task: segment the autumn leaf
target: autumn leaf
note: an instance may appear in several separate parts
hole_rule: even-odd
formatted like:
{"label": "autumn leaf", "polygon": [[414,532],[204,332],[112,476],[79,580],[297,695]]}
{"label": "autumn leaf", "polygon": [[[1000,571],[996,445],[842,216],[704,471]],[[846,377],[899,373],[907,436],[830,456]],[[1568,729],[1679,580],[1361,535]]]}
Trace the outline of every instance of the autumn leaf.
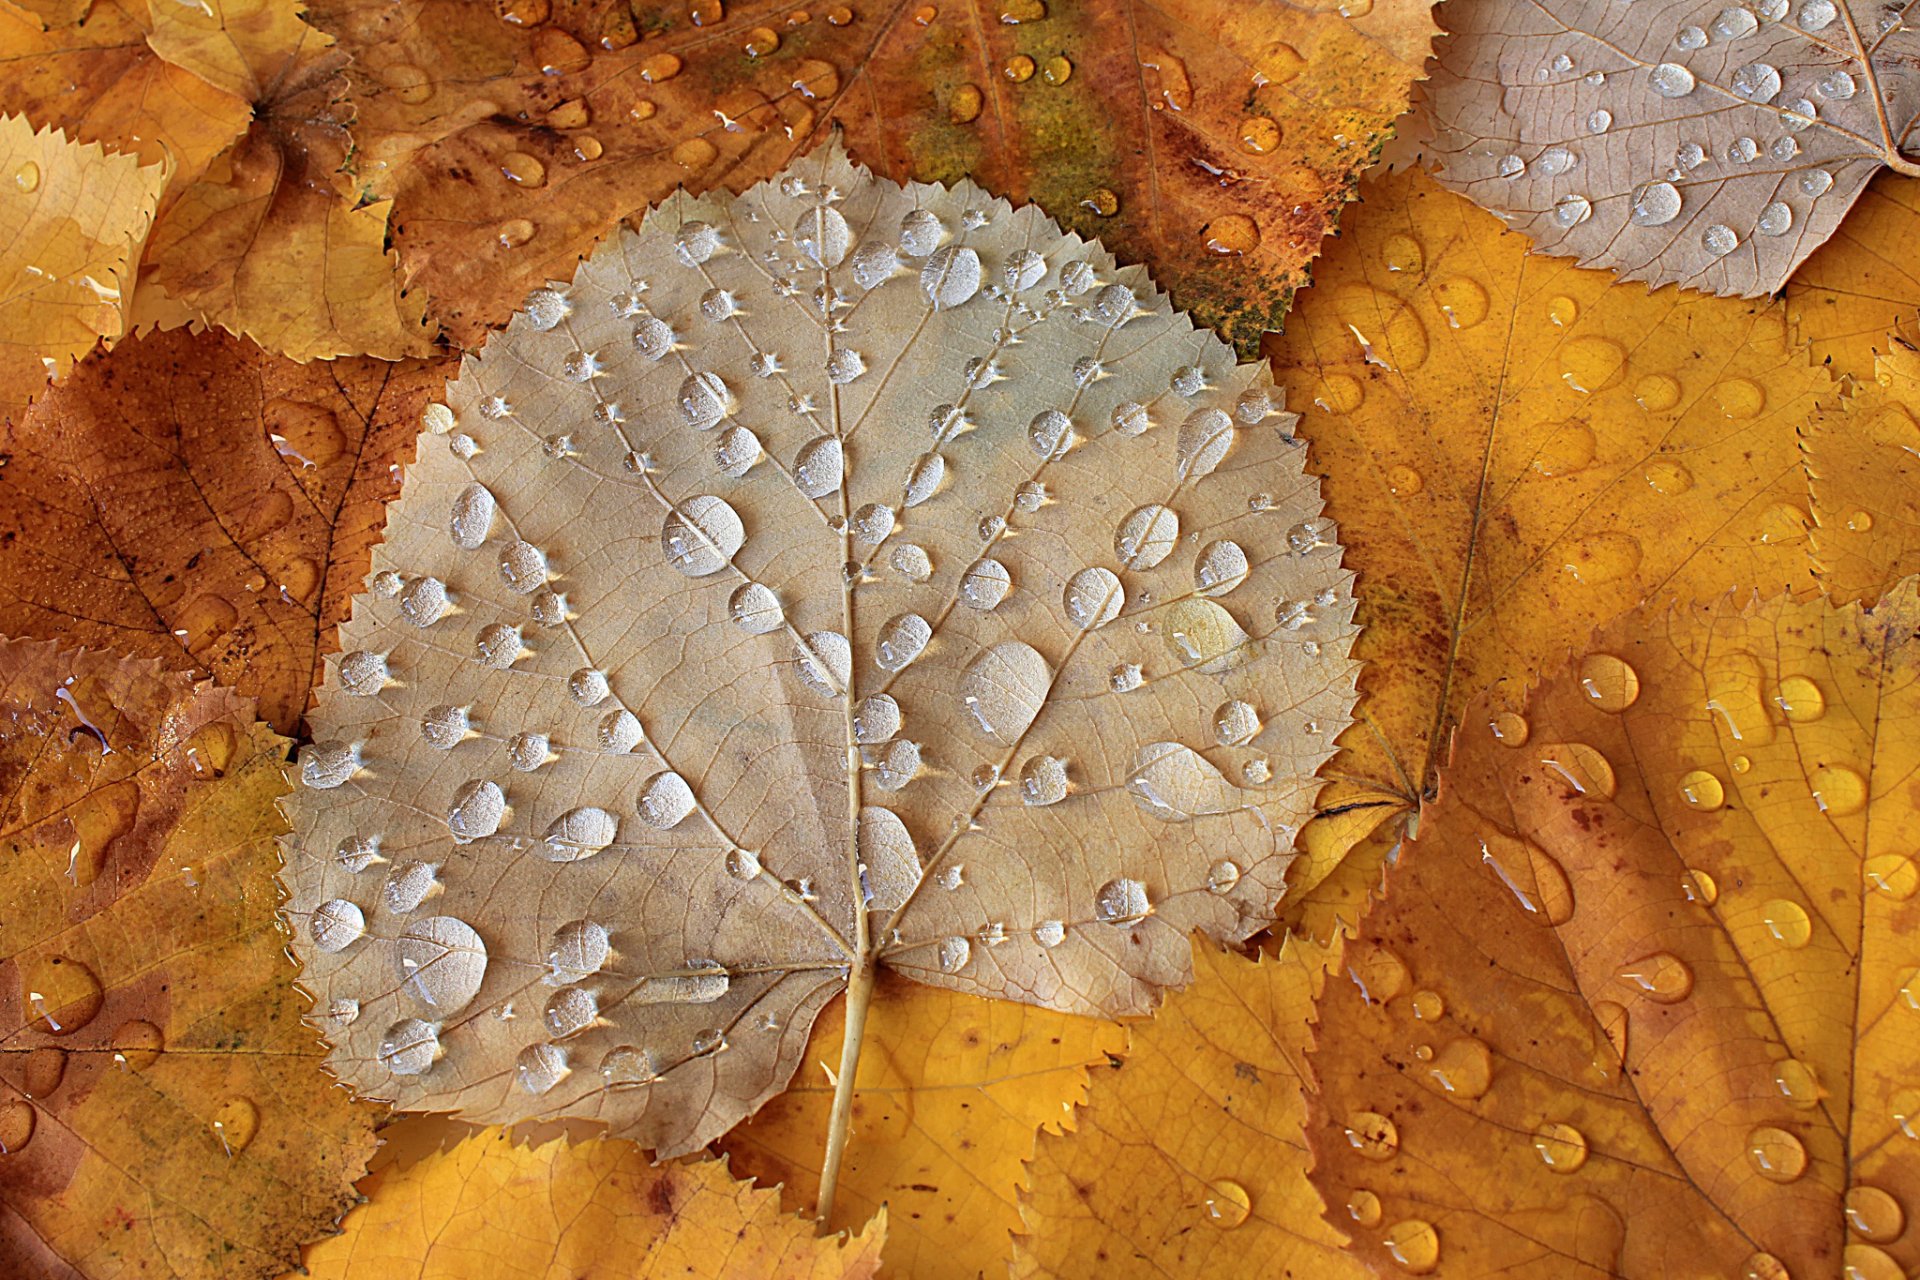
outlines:
{"label": "autumn leaf", "polygon": [[355,1105],[321,1071],[321,1048],[303,1025],[276,913],[277,815],[287,744],[251,719],[251,700],[142,662],[12,639],[0,642],[0,793],[8,798],[0,824],[0,1027],[0,1254],[12,1275],[238,1277],[276,1274],[343,1211],[373,1146],[371,1109]]}
{"label": "autumn leaf", "polygon": [[1813,522],[1808,531],[1810,551],[1821,585],[1838,600],[1872,602],[1902,577],[1920,569],[1920,507],[1915,506],[1920,484],[1920,352],[1896,339],[1889,354],[1878,359],[1876,379],[1845,399],[1813,414],[1804,433]]}
{"label": "autumn leaf", "polygon": [[358,176],[374,196],[394,199],[394,236],[411,284],[425,286],[450,333],[471,345],[546,280],[570,278],[579,259],[625,215],[679,187],[739,189],[770,176],[840,126],[855,157],[892,179],[954,182],[966,177],[1015,202],[1029,200],[1128,261],[1147,261],[1176,302],[1247,351],[1279,318],[1372,151],[1403,107],[1433,35],[1429,0],[1244,5],[1225,0],[1116,0],[1048,6],[1043,0],[978,0],[938,6],[830,4],[809,12],[766,0],[665,9],[605,1],[502,0],[492,21],[458,0],[317,0],[310,16],[353,54]]}
{"label": "autumn leaf", "polygon": [[1920,1264],[1920,1239],[1904,1227],[1920,1187],[1912,1130],[1912,993],[1920,946],[1912,855],[1916,589],[1912,578],[1872,609],[1785,598],[1628,613],[1599,631],[1585,657],[1548,677],[1523,708],[1467,716],[1442,786],[1349,959],[1355,983],[1332,985],[1320,1006],[1314,1178],[1367,1263],[1441,1275],[1664,1276],[1706,1267],[1745,1276],[1901,1276]]}
{"label": "autumn leaf", "polygon": [[1886,353],[1895,335],[1909,341],[1920,340],[1920,268],[1915,267],[1910,247],[1920,231],[1920,180],[1887,172],[1873,179],[1837,233],[1808,257],[1787,284],[1785,292],[1798,340],[1809,343],[1813,360],[1865,381],[1874,378],[1875,353]]}
{"label": "autumn leaf", "polygon": [[1502,682],[1514,688],[1585,640],[1593,625],[1653,595],[1709,599],[1736,582],[1775,590],[1810,583],[1805,544],[1808,498],[1793,430],[1831,385],[1787,340],[1781,308],[1646,289],[1528,253],[1527,241],[1414,172],[1372,184],[1273,348],[1276,378],[1288,388],[1361,585],[1362,724],[1347,735],[1328,799],[1422,796],[1469,695]]}
{"label": "autumn leaf", "polygon": [[87,15],[93,0],[5,0],[9,6],[16,6],[22,16],[27,16],[43,29],[67,26],[77,22]]}
{"label": "autumn leaf", "polygon": [[224,335],[173,334],[130,340],[83,363],[7,432],[0,481],[0,632],[98,645],[211,676],[261,701],[262,716],[284,733],[295,730],[351,594],[361,587],[389,499],[400,490],[399,464],[411,458],[423,408],[449,371],[450,364],[343,359],[304,367]]}
{"label": "autumn leaf", "polygon": [[[855,1135],[841,1173],[834,1227],[850,1228],[887,1211],[886,1262],[891,1272],[918,1277],[966,1278],[1004,1274],[1020,1219],[1016,1198],[1038,1131],[1059,1132],[1085,1097],[1088,1069],[1126,1048],[1126,1033],[1116,1024],[935,989],[883,972],[869,1019],[853,1094],[851,1124]],[[820,1017],[797,1081],[719,1143],[740,1175],[782,1187],[783,1201],[793,1210],[810,1211],[819,1197],[822,1134],[826,1132],[844,1040],[844,1004],[836,1001]]]}
{"label": "autumn leaf", "polygon": [[1097,1072],[1089,1101],[1072,1132],[1042,1136],[1023,1208],[1027,1229],[1018,1239],[1013,1276],[1271,1275],[1360,1280],[1367,1270],[1342,1252],[1343,1236],[1320,1219],[1321,1202],[1306,1177],[1305,1100],[1309,1015],[1330,955],[1298,935],[1258,963],[1214,947],[1196,947],[1196,982],[1132,1032],[1132,1049],[1124,1063]]}
{"label": "autumn leaf", "polygon": [[1238,940],[1266,925],[1351,697],[1348,573],[1265,374],[1172,310],[1141,272],[974,188],[895,187],[828,153],[732,202],[678,199],[592,259],[570,288],[537,291],[504,336],[468,363],[404,488],[314,715],[290,857],[299,944],[322,1000],[359,1000],[357,1019],[328,1025],[337,1070],[363,1092],[482,1120],[574,1115],[672,1156],[715,1139],[787,1086],[826,1001],[852,991],[820,1198],[829,1215],[876,972],[1080,1015],[1136,1015],[1190,975],[1190,931]]}
{"label": "autumn leaf", "polygon": [[386,246],[388,203],[360,203],[350,179],[341,173],[350,150],[344,55],[300,19],[292,0],[208,0],[207,6],[157,5],[149,42],[155,51],[253,104],[248,132],[212,162],[201,180],[181,191],[150,243],[143,281],[196,310],[210,322],[300,360],[362,354],[391,358],[428,355],[432,336],[421,295],[402,291],[395,260]]}
{"label": "autumn leaf", "polygon": [[777,1195],[731,1178],[723,1161],[651,1165],[631,1144],[617,1141],[549,1142],[536,1148],[518,1144],[502,1130],[489,1129],[408,1167],[384,1169],[361,1183],[368,1202],[345,1217],[342,1234],[308,1249],[303,1273],[317,1280],[462,1280],[479,1274],[504,1280],[540,1280],[560,1274],[576,1280],[721,1280],[749,1276],[765,1280],[864,1280],[877,1274],[886,1214],[849,1239],[817,1238],[815,1224],[780,1212]]}
{"label": "autumn leaf", "polygon": [[131,287],[133,264],[147,235],[166,172],[165,165],[143,167],[136,157],[111,155],[97,145],[72,142],[52,128],[34,129],[23,116],[0,116],[0,257],[0,403],[0,412],[13,412],[41,393],[50,378],[62,374],[102,337],[117,336],[124,326],[122,292]]}
{"label": "autumn leaf", "polygon": [[1656,285],[1676,283],[1722,295],[1756,296],[1776,291],[1810,253],[1831,237],[1870,179],[1884,167],[1909,176],[1920,174],[1920,162],[1902,150],[1920,112],[1920,39],[1895,9],[1853,0],[1761,0],[1752,7],[1731,3],[1710,17],[1679,3],[1625,7],[1574,0],[1465,0],[1449,5],[1427,98],[1427,155],[1438,163],[1442,181],[1499,214],[1546,249]]}

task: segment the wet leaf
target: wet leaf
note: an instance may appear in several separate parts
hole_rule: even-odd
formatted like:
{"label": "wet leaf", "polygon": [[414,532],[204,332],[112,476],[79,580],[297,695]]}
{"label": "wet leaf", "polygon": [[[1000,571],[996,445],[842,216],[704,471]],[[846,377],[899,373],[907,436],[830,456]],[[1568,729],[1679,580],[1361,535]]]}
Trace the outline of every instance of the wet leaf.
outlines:
{"label": "wet leaf", "polygon": [[1897,333],[1909,341],[1920,339],[1920,271],[1909,248],[1920,231],[1920,180],[1884,172],[1868,186],[1840,229],[1804,262],[1787,284],[1786,295],[1800,341],[1809,342],[1814,360],[1863,380],[1873,379],[1875,354],[1889,351],[1890,335]]}
{"label": "wet leaf", "polygon": [[277,916],[277,814],[287,743],[253,721],[251,700],[138,661],[24,641],[0,641],[0,844],[0,1026],[7,1027],[0,1059],[0,1249],[14,1275],[238,1278],[276,1274],[294,1262],[298,1244],[323,1232],[352,1201],[352,1184],[373,1148],[372,1109],[356,1105],[321,1072],[321,1048],[305,1026]]}
{"label": "wet leaf", "polygon": [[1584,641],[1594,624],[1652,595],[1711,599],[1733,582],[1773,589],[1810,583],[1805,551],[1807,492],[1793,432],[1830,382],[1786,341],[1782,309],[1629,284],[1528,253],[1527,241],[1414,172],[1371,185],[1274,347],[1276,377],[1288,387],[1360,580],[1364,701],[1328,798],[1422,795],[1468,696],[1490,686],[1521,681]]}
{"label": "wet leaf", "polygon": [[1141,272],[972,187],[898,189],[828,154],[732,203],[678,199],[593,259],[570,288],[537,291],[506,334],[468,364],[403,490],[314,717],[291,857],[299,944],[324,997],[362,1000],[360,1020],[330,1028],[336,1067],[362,1091],[477,1118],[586,1116],[671,1155],[713,1139],[786,1087],[826,1001],[879,966],[933,986],[1102,1017],[1140,1013],[1190,974],[1190,931],[1240,939],[1268,922],[1351,695],[1349,575],[1265,375],[1172,310]]}
{"label": "wet leaf", "polygon": [[98,145],[72,142],[53,128],[35,129],[24,116],[0,116],[0,277],[6,291],[0,324],[0,413],[15,410],[43,391],[49,378],[63,373],[101,338],[119,335],[124,325],[122,292],[131,287],[132,266],[147,235],[166,172],[164,165],[143,167],[136,157],[109,154]]}
{"label": "wet leaf", "polygon": [[776,1280],[863,1280],[876,1274],[887,1222],[884,1214],[852,1238],[816,1238],[816,1224],[781,1212],[776,1192],[733,1179],[721,1161],[652,1166],[631,1144],[616,1141],[550,1142],[535,1148],[517,1144],[503,1130],[488,1129],[407,1167],[383,1169],[360,1184],[369,1202],[346,1216],[342,1235],[309,1248],[304,1263],[313,1280],[357,1280],[399,1274],[425,1280],[459,1280],[481,1274],[506,1280],[540,1280],[560,1274],[580,1280],[642,1280],[750,1276]]}
{"label": "wet leaf", "polygon": [[1470,0],[1450,5],[1427,97],[1429,146],[1445,183],[1499,214],[1546,249],[1656,285],[1675,282],[1724,296],[1773,293],[1836,229],[1869,181],[1884,166],[1913,176],[1920,162],[1902,149],[1920,109],[1920,41],[1899,10],[1863,0],[1769,0],[1706,11],[1673,2],[1625,9],[1606,0]]}
{"label": "wet leaf", "polygon": [[[1112,1023],[942,991],[885,974],[870,1017],[853,1104],[854,1133],[837,1199],[835,1226],[850,1227],[888,1209],[885,1262],[904,1276],[961,1278],[1004,1273],[1020,1221],[1016,1198],[1038,1131],[1060,1132],[1085,1098],[1088,1070],[1126,1048],[1126,1032]],[[844,1005],[837,1002],[822,1013],[796,1082],[721,1143],[739,1175],[782,1188],[784,1202],[797,1211],[810,1211],[818,1196],[821,1164],[820,1135],[825,1132],[844,1038]]]}
{"label": "wet leaf", "polygon": [[768,0],[664,6],[531,0],[499,4],[495,20],[456,0],[318,0],[311,19],[353,54],[358,176],[372,194],[395,199],[394,236],[411,282],[425,286],[452,335],[472,344],[547,279],[563,279],[618,219],[679,187],[740,189],[772,174],[840,126],[855,157],[895,180],[973,181],[1016,201],[1032,200],[1074,231],[1099,237],[1126,262],[1148,262],[1175,302],[1249,351],[1263,329],[1274,328],[1358,174],[1404,104],[1432,37],[1429,0],[1281,3],[999,0],[917,5],[832,4],[800,11]]}
{"label": "wet leaf", "polygon": [[1127,1275],[1295,1275],[1327,1280],[1358,1280],[1368,1272],[1342,1251],[1342,1233],[1321,1220],[1321,1201],[1306,1176],[1305,1091],[1312,1086],[1305,1065],[1310,1013],[1330,956],[1296,935],[1274,956],[1254,962],[1214,947],[1196,948],[1196,983],[1164,1004],[1155,1019],[1134,1029],[1126,1061],[1096,1073],[1089,1103],[1069,1133],[1042,1136],[1022,1208],[1027,1229],[1018,1240],[1014,1276]]}
{"label": "wet leaf", "polygon": [[[1314,1179],[1330,1204],[1366,1206],[1354,1248],[1384,1272],[1562,1277],[1668,1275],[1680,1255],[1725,1274],[1895,1276],[1920,1264],[1920,1243],[1905,1224],[1920,1191],[1911,1070],[1920,875],[1912,861],[1916,595],[1912,578],[1874,609],[1781,598],[1629,613],[1600,630],[1586,655],[1550,676],[1521,710],[1528,731],[1496,737],[1483,710],[1466,719],[1440,790],[1348,960],[1356,982],[1331,986],[1320,1007]],[[1624,693],[1603,705],[1589,693],[1594,683]]]}
{"label": "wet leaf", "polygon": [[206,674],[261,700],[261,715],[284,732],[295,730],[351,594],[362,586],[387,503],[400,489],[399,465],[411,457],[422,408],[449,371],[449,364],[346,359],[304,367],[227,336],[176,333],[127,341],[84,362],[5,435],[6,466],[0,472],[0,632],[97,644]]}
{"label": "wet leaf", "polygon": [[1822,586],[1839,600],[1874,601],[1900,578],[1920,568],[1920,506],[1915,506],[1920,484],[1920,352],[1895,338],[1890,353],[1877,361],[1877,378],[1843,400],[1824,406],[1812,416],[1804,432],[1812,502],[1809,547]]}
{"label": "wet leaf", "polygon": [[220,326],[299,360],[363,354],[389,358],[427,355],[433,334],[424,317],[425,298],[402,290],[395,259],[386,247],[388,202],[360,203],[353,182],[341,173],[349,154],[346,55],[301,20],[291,0],[210,0],[204,9],[178,4],[159,5],[149,42],[155,50],[252,104],[252,124],[244,135],[211,163],[202,179],[181,191],[150,242],[142,287],[155,287]]}

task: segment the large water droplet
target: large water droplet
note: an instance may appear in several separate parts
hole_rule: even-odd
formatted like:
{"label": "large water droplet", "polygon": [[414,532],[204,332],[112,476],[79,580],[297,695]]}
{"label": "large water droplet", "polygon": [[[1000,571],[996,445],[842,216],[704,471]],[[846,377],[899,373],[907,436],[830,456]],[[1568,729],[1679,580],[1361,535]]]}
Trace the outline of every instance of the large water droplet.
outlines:
{"label": "large water droplet", "polygon": [[475,999],[488,967],[487,949],[474,928],[453,916],[435,916],[412,922],[392,943],[392,961],[405,990],[443,1015],[455,1014]]}
{"label": "large water droplet", "polygon": [[1232,812],[1244,806],[1244,795],[1210,761],[1183,744],[1173,742],[1156,742],[1145,745],[1136,751],[1127,780],[1128,791],[1145,810],[1164,821],[1186,821],[1196,817]]}
{"label": "large water droplet", "polygon": [[745,528],[737,512],[725,499],[711,495],[700,495],[683,500],[668,513],[662,528],[661,545],[669,564],[679,572],[693,578],[708,576],[727,566],[745,543]]}
{"label": "large water droplet", "polygon": [[979,730],[1003,746],[1014,746],[1031,726],[1043,706],[1052,681],[1052,667],[1038,651],[1021,641],[1007,641],[985,650],[969,664],[961,680],[961,695]]}
{"label": "large water droplet", "polygon": [[654,774],[643,784],[635,805],[640,818],[650,826],[663,831],[674,827],[695,811],[697,804],[693,791],[684,778],[676,772],[669,770]]}

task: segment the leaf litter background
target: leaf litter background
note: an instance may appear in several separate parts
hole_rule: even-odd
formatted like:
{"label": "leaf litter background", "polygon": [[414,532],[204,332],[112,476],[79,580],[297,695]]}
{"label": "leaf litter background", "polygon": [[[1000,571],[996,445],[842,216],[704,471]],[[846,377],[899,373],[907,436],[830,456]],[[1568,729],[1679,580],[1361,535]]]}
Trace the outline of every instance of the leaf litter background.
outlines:
{"label": "leaf litter background", "polygon": [[[1451,725],[1514,739],[1513,716],[1539,722],[1525,685],[1641,599],[1696,600],[1711,618],[1781,617],[1786,604],[1713,603],[1729,588],[1823,588],[1841,602],[1795,626],[1897,635],[1898,608],[1850,624],[1847,601],[1871,602],[1913,568],[1916,288],[1902,251],[1912,224],[1912,178],[1880,173],[1768,305],[1609,285],[1605,276],[1524,255],[1525,241],[1419,178],[1372,179],[1281,336],[1267,341],[1358,578],[1363,721],[1344,737],[1259,965],[1200,949],[1195,985],[1133,1029],[903,984],[877,1006],[836,1222],[859,1229],[887,1204],[884,1250],[908,1274],[1074,1274],[1090,1253],[1105,1267],[1182,1269],[1243,1238],[1259,1256],[1334,1273],[1696,1258],[1712,1230],[1733,1274],[1898,1274],[1913,1180],[1901,1174],[1906,1100],[1883,1077],[1830,1067],[1854,1032],[1769,1033],[1748,1090],[1710,1042],[1694,1104],[1737,1097],[1707,1152],[1708,1207],[1683,1221],[1620,1212],[1636,1201],[1632,1143],[1676,1121],[1666,1102],[1630,1103],[1582,1124],[1532,1081],[1471,987],[1450,995],[1430,963],[1381,916],[1349,963],[1340,938],[1375,898],[1386,858],[1418,869],[1421,843],[1400,843],[1410,810],[1430,799]],[[296,734],[428,402],[471,346],[624,215],[681,184],[739,188],[816,145],[834,123],[856,157],[892,177],[956,179],[1032,200],[1154,276],[1243,349],[1274,325],[1405,99],[1433,29],[1421,6],[898,8],[0,5],[0,111],[11,113],[4,202],[14,293],[1,545],[7,632],[152,658],[259,699],[260,719]],[[61,1274],[259,1274],[313,1237],[358,1173],[370,1110],[323,1140],[278,1109],[281,1086],[244,1078],[252,1047],[305,1007],[279,977],[205,1064],[226,1079],[184,1074],[160,1003],[118,1028],[116,982],[101,961],[102,1010],[66,1042],[21,1013],[1,1064],[7,1245]],[[610,1229],[570,1233],[542,1209],[488,1216],[522,1243],[513,1265],[592,1269],[627,1218],[636,1233],[671,1241],[658,1194],[615,1145],[512,1146],[497,1138],[423,1154],[402,1123],[347,1237],[308,1252],[308,1266],[451,1267],[394,1228],[415,1198],[453,1222],[480,1188],[564,1185],[578,1152],[579,1213]],[[725,1142],[732,1174],[782,1180],[784,1208],[811,1210],[838,1023],[831,1007],[792,1087]],[[112,886],[139,872],[120,789],[90,790],[45,850],[46,877],[70,913],[91,857]],[[884,1226],[852,1246],[803,1247],[808,1232],[720,1174],[698,1184],[792,1274],[865,1274]],[[87,1109],[125,1082],[177,1079],[171,1162],[102,1181],[95,1155],[128,1139],[112,1109]],[[178,1230],[171,1191],[201,1180],[249,1205],[257,1179],[303,1159],[314,1213],[235,1214],[228,1237]],[[1889,851],[1840,836],[1826,902],[1784,892],[1816,923],[1870,918],[1906,900]],[[1649,937],[1668,940],[1669,920],[1724,908],[1720,948],[1780,948],[1797,933],[1734,877],[1651,919]],[[1650,26],[1709,83],[1748,64],[1738,14],[1670,15]],[[1480,911],[1566,902],[1512,844],[1453,873]],[[1394,1087],[1437,1087],[1466,1127],[1440,1139],[1399,1112],[1354,1055],[1402,1053],[1411,1061]],[[1437,1205],[1417,1162],[1438,1149],[1516,1161],[1499,1187]],[[121,768],[85,726],[87,685],[47,713],[60,725],[84,777]],[[1743,164],[1664,142],[1685,206]],[[1862,61],[1776,40],[1786,90]],[[1812,757],[1784,764],[1779,812],[1820,811]],[[1648,983],[1597,970],[1611,1002],[1662,1027]],[[1367,1019],[1440,1028],[1374,1049],[1333,1044]],[[1598,89],[1609,114],[1634,120],[1648,73],[1608,74]],[[1559,185],[1609,213],[1584,137]],[[1766,690],[1785,668],[1736,666],[1787,735],[1804,730]],[[1808,668],[1825,710],[1879,677]],[[1899,735],[1854,763],[1877,811]],[[1574,1005],[1570,1054],[1624,1024]],[[1473,14],[1455,3],[1443,59],[1472,57]],[[1488,1044],[1487,1091],[1477,1100],[1447,1088]],[[1746,820],[1731,760],[1718,779],[1730,797],[1697,824]],[[1620,793],[1678,812],[1607,750]],[[49,391],[36,367],[110,341]],[[103,1253],[89,1237],[108,1202],[130,1229]],[[1592,778],[1592,756],[1538,749],[1566,777]],[[1788,111],[1760,112],[1757,147],[1794,133]],[[1314,973],[1342,973],[1309,1036]],[[1818,3],[1755,18],[1804,30]],[[1899,983],[1859,994],[1882,1002],[1898,1037]],[[1545,93],[1539,119],[1597,108]],[[30,948],[0,986],[25,1002]],[[1622,1081],[1652,1048],[1629,1031]]]}

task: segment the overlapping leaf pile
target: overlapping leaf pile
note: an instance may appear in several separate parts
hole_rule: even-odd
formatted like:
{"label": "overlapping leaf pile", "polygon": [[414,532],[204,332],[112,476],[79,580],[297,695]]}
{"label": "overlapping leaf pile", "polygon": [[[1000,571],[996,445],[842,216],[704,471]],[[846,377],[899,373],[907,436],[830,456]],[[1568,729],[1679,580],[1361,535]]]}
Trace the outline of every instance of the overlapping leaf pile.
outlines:
{"label": "overlapping leaf pile", "polygon": [[[9,851],[0,896],[0,1273],[73,1277],[280,1274],[430,1276],[1682,1275],[1890,1280],[1919,1272],[1912,774],[1920,405],[1916,39],[1903,10],[1861,0],[1448,0],[1428,85],[1429,0],[990,0],[797,8],[767,0],[0,0],[0,760]],[[379,1155],[358,1094],[455,1114],[396,1118]],[[1414,95],[1391,158],[1433,168],[1357,181]]]}

